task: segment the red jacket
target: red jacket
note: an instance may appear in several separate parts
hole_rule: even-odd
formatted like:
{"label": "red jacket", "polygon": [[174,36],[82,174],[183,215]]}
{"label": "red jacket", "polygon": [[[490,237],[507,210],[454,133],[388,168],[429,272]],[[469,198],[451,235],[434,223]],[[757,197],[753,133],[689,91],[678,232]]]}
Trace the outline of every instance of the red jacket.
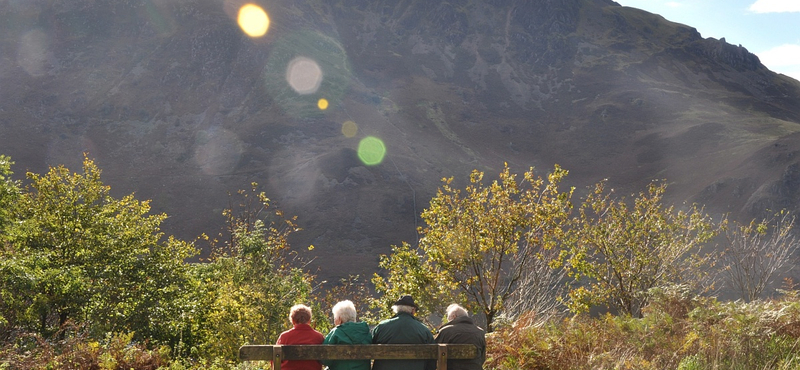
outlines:
{"label": "red jacket", "polygon": [[[280,334],[276,344],[281,345],[316,344],[322,344],[324,340],[324,336],[307,324],[296,324],[293,328]],[[285,360],[281,362],[281,370],[321,370],[322,366],[320,362],[315,360],[301,360],[289,361]]]}

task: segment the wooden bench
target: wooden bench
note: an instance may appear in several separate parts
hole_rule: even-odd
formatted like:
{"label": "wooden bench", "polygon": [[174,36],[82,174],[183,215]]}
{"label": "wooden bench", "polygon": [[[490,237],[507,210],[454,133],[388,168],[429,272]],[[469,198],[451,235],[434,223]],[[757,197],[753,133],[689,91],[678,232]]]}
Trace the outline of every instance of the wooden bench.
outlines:
{"label": "wooden bench", "polygon": [[356,360],[379,359],[383,360],[402,359],[424,359],[437,361],[437,370],[447,370],[447,360],[472,359],[478,356],[478,349],[474,345],[468,344],[368,344],[364,345],[246,345],[239,348],[239,359],[243,361],[273,361],[275,370],[280,370],[281,360]]}

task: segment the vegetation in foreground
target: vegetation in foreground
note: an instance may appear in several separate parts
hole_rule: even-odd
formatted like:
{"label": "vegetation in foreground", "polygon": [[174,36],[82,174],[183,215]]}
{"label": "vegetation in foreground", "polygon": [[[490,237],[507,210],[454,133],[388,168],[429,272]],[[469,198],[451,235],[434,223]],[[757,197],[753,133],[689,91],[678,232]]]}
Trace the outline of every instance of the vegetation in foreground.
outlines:
{"label": "vegetation in foreground", "polygon": [[[773,281],[791,266],[799,245],[793,235],[794,218],[784,213],[747,224],[712,219],[694,204],[679,209],[661,204],[667,186],[657,182],[631,199],[617,197],[601,183],[575,208],[572,202],[574,189],[562,189],[559,184],[568,172],[557,166],[546,178],[537,177],[531,168],[519,180],[506,166],[497,180],[483,184],[484,173],[473,171],[467,188],[455,189],[447,178],[423,215],[420,244],[395,246],[391,255],[381,257],[382,272],[371,279],[376,296],[358,276],[323,289],[287,240],[300,227],[273,206],[256,185],[231,196],[231,206],[223,212],[227,227],[222,233],[188,242],[164,235],[159,228],[166,215],[150,213],[149,201],[137,201],[133,195],[114,199],[100,180],[101,171],[87,158],[80,174],[59,166],[42,175],[28,173],[26,184],[12,179],[10,158],[0,157],[0,369],[132,369],[257,368],[264,364],[239,364],[235,358],[240,344],[273,342],[288,326],[287,309],[296,302],[314,305],[316,328],[326,333],[331,324],[326,314],[335,301],[347,298],[359,303],[360,318],[371,323],[387,314],[388,303],[402,292],[420,297],[422,315],[433,329],[446,305],[455,301],[471,309],[490,331],[488,369],[800,369],[800,294],[788,279],[778,298],[763,300]],[[734,302],[721,302],[711,296],[720,283],[743,298]],[[187,263],[204,243],[213,253],[203,263]],[[618,314],[590,315],[590,310],[604,309]]]}
{"label": "vegetation in foreground", "polygon": [[721,302],[713,298],[697,296],[689,292],[685,285],[653,289],[650,303],[643,309],[643,317],[637,318],[627,315],[616,316],[608,314],[598,316],[580,315],[542,322],[531,316],[522,316],[512,325],[496,332],[487,339],[488,358],[485,368],[501,370],[522,369],[674,369],[687,370],[722,369],[800,369],[800,292],[796,290],[784,291],[782,298],[746,303],[742,301]]}

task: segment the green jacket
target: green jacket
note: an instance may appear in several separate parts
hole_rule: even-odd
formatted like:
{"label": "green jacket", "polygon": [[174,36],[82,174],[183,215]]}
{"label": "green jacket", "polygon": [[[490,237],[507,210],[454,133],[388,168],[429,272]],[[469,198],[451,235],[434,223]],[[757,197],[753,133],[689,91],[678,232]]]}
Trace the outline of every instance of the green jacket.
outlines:
{"label": "green jacket", "polygon": [[[433,336],[430,330],[413,316],[409,314],[401,312],[390,319],[381,322],[372,330],[372,344],[435,344]],[[372,370],[428,370],[435,369],[436,365],[436,361],[414,360],[375,360],[373,364]]]}
{"label": "green jacket", "polygon": [[[346,322],[337,326],[330,331],[325,338],[323,344],[371,344],[372,338],[369,327],[365,322]],[[330,368],[330,370],[370,370],[370,360],[348,360],[334,361],[329,360],[321,362]]]}

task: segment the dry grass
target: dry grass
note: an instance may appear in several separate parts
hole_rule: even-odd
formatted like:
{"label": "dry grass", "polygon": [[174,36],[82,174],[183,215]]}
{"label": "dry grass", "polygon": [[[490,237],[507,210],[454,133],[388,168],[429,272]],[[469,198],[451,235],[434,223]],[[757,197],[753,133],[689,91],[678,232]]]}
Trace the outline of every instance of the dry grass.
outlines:
{"label": "dry grass", "polygon": [[27,334],[18,336],[16,341],[6,344],[0,351],[0,369],[81,369],[96,370],[103,369],[116,370],[153,370],[169,365],[169,349],[165,347],[152,349],[145,344],[132,342],[133,334],[110,334],[101,342],[90,339],[73,328],[69,328],[62,332],[64,338],[60,340],[46,340],[37,335]]}
{"label": "dry grass", "polygon": [[679,369],[800,369],[800,300],[796,291],[784,295],[781,299],[747,304],[736,302],[721,303],[715,299],[692,296],[679,289],[655,292],[657,299],[647,309],[643,319],[607,315],[598,317],[576,316],[538,326],[530,325],[532,318],[524,318],[512,326],[493,333],[489,339],[487,368],[494,369]]}

